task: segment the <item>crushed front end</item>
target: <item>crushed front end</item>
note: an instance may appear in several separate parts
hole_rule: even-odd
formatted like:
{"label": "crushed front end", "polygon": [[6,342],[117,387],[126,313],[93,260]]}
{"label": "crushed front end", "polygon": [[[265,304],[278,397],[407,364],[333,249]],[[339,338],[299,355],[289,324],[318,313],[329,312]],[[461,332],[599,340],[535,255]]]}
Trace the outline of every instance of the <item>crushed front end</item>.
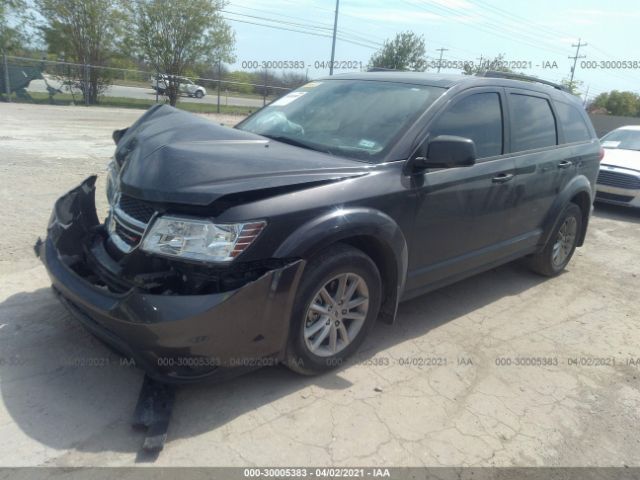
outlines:
{"label": "crushed front end", "polygon": [[219,265],[187,261],[149,254],[138,247],[158,211],[153,206],[120,196],[115,197],[110,180],[107,193],[112,207],[105,225],[99,222],[95,208],[95,175],[57,200],[49,223],[47,238],[36,243],[36,252],[48,270],[54,291],[69,310],[94,334],[123,354],[131,358],[152,377],[161,381],[182,382],[225,377],[275,361],[281,357],[287,342],[290,313],[304,263],[301,259],[271,259],[247,262],[235,261]]}

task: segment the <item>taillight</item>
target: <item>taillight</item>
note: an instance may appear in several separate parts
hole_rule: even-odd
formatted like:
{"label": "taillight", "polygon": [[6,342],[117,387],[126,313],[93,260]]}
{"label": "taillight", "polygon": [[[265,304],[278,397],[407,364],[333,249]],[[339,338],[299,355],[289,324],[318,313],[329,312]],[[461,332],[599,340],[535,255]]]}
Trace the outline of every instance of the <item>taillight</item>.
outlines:
{"label": "taillight", "polygon": [[602,147],[600,147],[599,156],[599,162],[600,160],[601,162],[605,155],[605,149]]}

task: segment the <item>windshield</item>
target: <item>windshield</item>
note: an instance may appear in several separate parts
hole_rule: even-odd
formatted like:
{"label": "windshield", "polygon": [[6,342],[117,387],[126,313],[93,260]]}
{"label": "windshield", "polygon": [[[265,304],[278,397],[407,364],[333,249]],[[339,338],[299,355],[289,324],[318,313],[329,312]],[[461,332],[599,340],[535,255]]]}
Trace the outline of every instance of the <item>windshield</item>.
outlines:
{"label": "windshield", "polygon": [[640,130],[623,129],[619,129],[611,132],[603,137],[601,140],[602,147],[610,149],[640,150]]}
{"label": "windshield", "polygon": [[379,161],[392,146],[394,142],[415,119],[444,92],[444,88],[420,85],[375,81],[353,80],[324,80],[311,82],[275,101],[238,125],[237,128],[305,148],[372,162]]}

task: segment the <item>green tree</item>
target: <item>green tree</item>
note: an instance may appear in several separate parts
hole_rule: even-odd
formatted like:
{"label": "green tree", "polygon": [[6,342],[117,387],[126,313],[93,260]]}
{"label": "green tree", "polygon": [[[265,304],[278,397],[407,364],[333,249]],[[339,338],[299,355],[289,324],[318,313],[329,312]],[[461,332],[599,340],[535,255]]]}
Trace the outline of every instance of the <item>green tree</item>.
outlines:
{"label": "green tree", "polygon": [[[87,65],[103,66],[117,47],[122,38],[127,19],[122,12],[122,1],[115,0],[35,0],[36,9],[45,22],[39,26],[42,32],[50,53],[64,54],[66,61]],[[67,73],[80,80],[83,87],[83,93],[90,103],[97,103],[98,95],[109,85],[109,72],[99,68],[90,68],[88,72],[81,68]]]}
{"label": "green tree", "polygon": [[227,3],[223,0],[191,0],[177,4],[166,0],[137,0],[132,6],[137,44],[146,59],[157,72],[169,75],[170,80],[167,91],[171,105],[175,106],[179,94],[176,76],[182,76],[187,68],[192,68],[201,63],[215,64],[219,61],[230,62],[234,61],[233,50],[235,41],[233,32],[221,15],[221,10]]}
{"label": "green tree", "polygon": [[397,70],[424,71],[427,67],[426,52],[424,37],[409,31],[398,33],[393,40],[386,40],[381,49],[372,55],[369,62],[369,67],[374,68],[381,68]]}
{"label": "green tree", "polygon": [[579,91],[582,87],[584,82],[577,80],[572,81],[568,79],[562,79],[561,84],[569,90],[572,94],[576,95],[580,95],[580,91]]}
{"label": "green tree", "polygon": [[592,107],[601,108],[606,109],[609,114],[623,116],[636,116],[640,115],[640,97],[638,94],[628,91],[624,91],[612,90],[614,91],[602,93],[596,97],[592,103]]}
{"label": "green tree", "polygon": [[505,65],[505,54],[499,54],[493,58],[481,56],[476,63],[467,63],[463,66],[463,70],[461,73],[465,75],[475,75],[489,71],[495,71],[509,73],[515,73]]}
{"label": "green tree", "polygon": [[6,54],[10,54],[23,47],[26,42],[26,37],[20,25],[20,21],[26,5],[24,0],[0,0],[0,52]]}

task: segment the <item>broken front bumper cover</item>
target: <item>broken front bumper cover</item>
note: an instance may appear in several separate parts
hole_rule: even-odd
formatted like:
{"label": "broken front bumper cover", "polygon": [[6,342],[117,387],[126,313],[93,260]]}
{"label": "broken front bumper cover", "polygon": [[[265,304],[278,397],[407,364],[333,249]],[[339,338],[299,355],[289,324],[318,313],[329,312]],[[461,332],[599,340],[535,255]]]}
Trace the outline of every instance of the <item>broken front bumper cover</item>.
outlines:
{"label": "broken front bumper cover", "polygon": [[39,240],[35,247],[51,278],[53,289],[64,305],[95,335],[126,356],[131,358],[152,377],[160,381],[185,382],[211,378],[219,379],[274,362],[283,354],[288,337],[291,308],[305,261],[298,260],[278,269],[271,270],[257,279],[235,290],[202,295],[153,294],[135,286],[124,293],[115,293],[102,286],[95,285],[70,267],[78,262],[86,262],[84,246],[91,242],[101,227],[95,211],[95,175],[56,201],[50,221],[46,241]]}

